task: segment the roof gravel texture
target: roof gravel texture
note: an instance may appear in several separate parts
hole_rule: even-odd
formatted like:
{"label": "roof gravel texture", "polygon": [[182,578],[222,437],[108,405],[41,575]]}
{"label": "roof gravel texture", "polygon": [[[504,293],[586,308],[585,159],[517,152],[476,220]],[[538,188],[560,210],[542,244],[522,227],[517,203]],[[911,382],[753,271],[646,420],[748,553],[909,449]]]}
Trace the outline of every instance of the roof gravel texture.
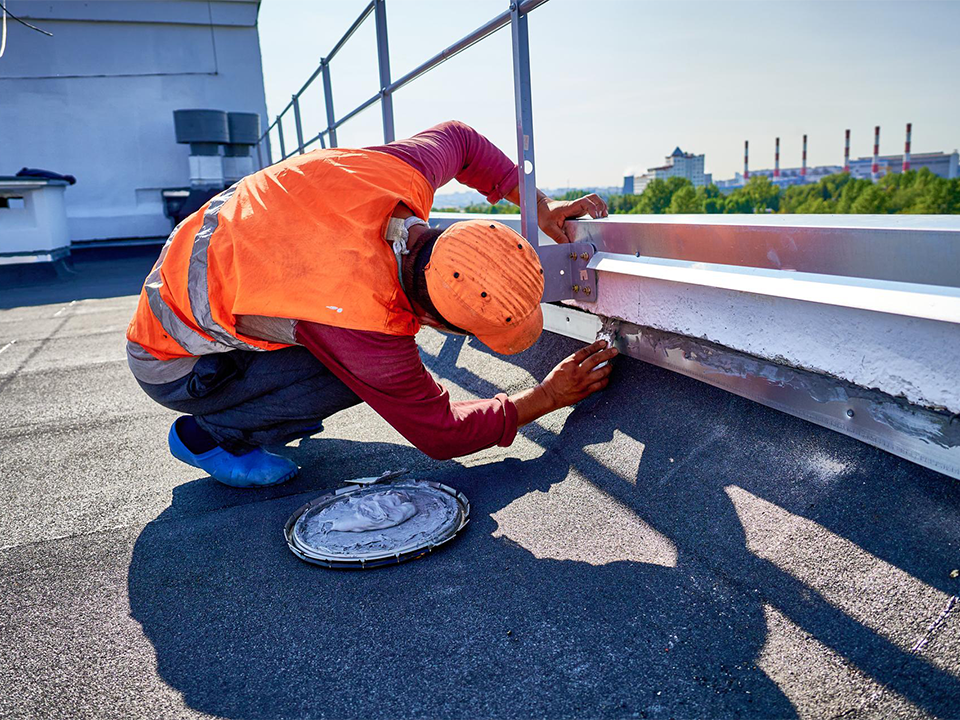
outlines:
{"label": "roof gravel texture", "polygon": [[[622,357],[606,392],[524,428],[514,444],[446,463],[422,456],[364,405],[328,419],[324,432],[284,450],[304,468],[297,480],[263,491],[229,489],[169,456],[164,436],[175,415],[146,399],[125,367],[123,333],[152,256],[80,260],[69,278],[0,289],[0,585],[0,717],[448,718],[619,717],[960,717],[960,577],[960,484],[867,445],[652,366]],[[372,571],[330,571],[300,562],[286,547],[281,528],[294,509],[345,481],[402,467],[465,492],[472,504],[472,521],[457,539],[424,560]],[[424,361],[458,399],[521,390],[579,344],[550,334],[521,356],[496,357],[475,341],[425,331],[419,336]]]}

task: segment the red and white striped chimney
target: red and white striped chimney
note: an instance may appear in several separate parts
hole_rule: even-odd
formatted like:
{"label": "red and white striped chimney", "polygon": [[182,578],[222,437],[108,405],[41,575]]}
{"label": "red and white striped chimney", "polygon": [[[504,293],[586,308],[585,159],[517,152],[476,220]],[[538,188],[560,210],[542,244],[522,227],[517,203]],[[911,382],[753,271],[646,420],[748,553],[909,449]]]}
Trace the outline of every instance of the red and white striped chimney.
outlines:
{"label": "red and white striped chimney", "polygon": [[807,136],[805,133],[803,136],[802,163],[801,172],[801,181],[805,181],[806,176],[807,172]]}
{"label": "red and white striped chimney", "polygon": [[876,182],[879,178],[879,148],[880,126],[875,126],[875,134],[874,143],[873,160],[871,168],[871,179]]}
{"label": "red and white striped chimney", "polygon": [[902,172],[907,173],[910,169],[911,136],[912,128],[912,123],[907,123],[906,128],[906,135],[904,155],[903,157]]}
{"label": "red and white striped chimney", "polygon": [[748,154],[749,140],[745,141],[744,154],[744,171],[743,175],[745,183],[749,178]]}
{"label": "red and white striped chimney", "polygon": [[844,159],[843,172],[848,173],[850,172],[849,158],[850,152],[850,129],[846,129],[845,134],[845,140]]}
{"label": "red and white striped chimney", "polygon": [[773,176],[776,181],[780,176],[780,139],[778,136],[775,141],[775,164],[774,169]]}

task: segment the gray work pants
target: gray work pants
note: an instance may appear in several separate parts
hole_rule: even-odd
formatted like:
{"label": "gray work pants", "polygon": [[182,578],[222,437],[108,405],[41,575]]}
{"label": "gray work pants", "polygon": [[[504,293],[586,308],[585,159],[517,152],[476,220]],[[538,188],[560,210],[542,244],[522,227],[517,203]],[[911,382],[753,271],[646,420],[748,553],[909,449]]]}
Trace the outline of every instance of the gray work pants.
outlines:
{"label": "gray work pants", "polygon": [[337,378],[304,347],[291,347],[267,352],[243,351],[239,350],[202,356],[188,376],[165,384],[139,383],[147,395],[163,406],[195,417],[199,425],[230,452],[242,453],[263,445],[278,445],[319,432],[324,418],[360,403],[360,398]]}

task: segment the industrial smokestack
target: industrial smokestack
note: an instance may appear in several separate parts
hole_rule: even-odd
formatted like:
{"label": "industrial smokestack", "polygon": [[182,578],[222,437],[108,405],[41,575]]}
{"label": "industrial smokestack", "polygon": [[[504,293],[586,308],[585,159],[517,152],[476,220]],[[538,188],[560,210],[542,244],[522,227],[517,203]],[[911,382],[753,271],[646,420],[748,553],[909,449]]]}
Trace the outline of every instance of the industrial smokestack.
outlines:
{"label": "industrial smokestack", "polygon": [[743,174],[745,183],[749,178],[748,156],[749,140],[745,141],[744,156],[744,172]]}
{"label": "industrial smokestack", "polygon": [[848,173],[850,172],[849,158],[850,152],[850,129],[846,129],[845,134],[845,142],[844,159],[843,172]]}
{"label": "industrial smokestack", "polygon": [[780,178],[780,139],[778,136],[775,141],[775,163],[773,176],[775,180]]}
{"label": "industrial smokestack", "polygon": [[880,126],[876,126],[875,129],[873,159],[871,170],[871,178],[874,182],[878,180],[879,176],[879,148]]}
{"label": "industrial smokestack", "polygon": [[802,163],[801,172],[801,178],[804,182],[806,177],[807,171],[807,136],[805,133],[803,136]]}
{"label": "industrial smokestack", "polygon": [[911,136],[912,127],[912,123],[907,123],[906,128],[906,135],[904,155],[903,157],[902,172],[907,173],[910,169]]}

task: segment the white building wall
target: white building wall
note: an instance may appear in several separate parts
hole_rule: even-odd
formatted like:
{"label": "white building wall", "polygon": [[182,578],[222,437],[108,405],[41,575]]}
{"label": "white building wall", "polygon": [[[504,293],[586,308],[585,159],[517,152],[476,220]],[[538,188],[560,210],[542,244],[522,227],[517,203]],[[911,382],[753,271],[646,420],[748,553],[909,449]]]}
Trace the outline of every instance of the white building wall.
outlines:
{"label": "white building wall", "polygon": [[172,111],[183,108],[204,108],[259,113],[266,128],[266,110],[257,24],[259,0],[138,0],[126,2],[83,2],[78,1],[10,2],[10,10],[55,34],[48,38],[8,20],[7,49],[0,63],[0,122],[3,133],[0,175],[13,175],[23,166],[36,167],[77,176],[77,184],[65,190],[69,232],[72,241],[166,236],[172,228],[162,209],[160,188],[189,186],[188,147],[175,142]]}
{"label": "white building wall", "polygon": [[680,177],[688,179],[696,187],[707,184],[704,168],[704,155],[689,157],[668,157],[668,166],[660,168],[655,168],[650,171],[651,177],[664,180],[674,177]]}

